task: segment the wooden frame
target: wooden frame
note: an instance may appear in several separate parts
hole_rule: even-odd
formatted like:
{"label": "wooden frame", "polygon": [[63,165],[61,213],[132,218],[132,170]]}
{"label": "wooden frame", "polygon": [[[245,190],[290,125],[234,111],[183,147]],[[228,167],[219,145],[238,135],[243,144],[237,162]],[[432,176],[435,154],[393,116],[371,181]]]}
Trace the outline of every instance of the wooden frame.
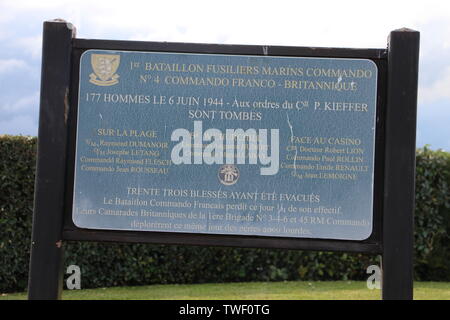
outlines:
{"label": "wooden frame", "polygon": [[[54,299],[60,297],[62,278],[61,270],[62,241],[104,241],[218,246],[251,247],[377,253],[383,255],[384,298],[412,298],[412,244],[414,196],[415,140],[419,33],[411,30],[398,30],[391,33],[388,49],[358,49],[206,44],[98,40],[74,39],[71,25],[60,21],[44,22],[43,60],[38,155],[32,247],[30,266],[29,299]],[[72,222],[72,203],[74,171],[76,124],[78,100],[78,73],[81,54],[88,49],[230,54],[313,57],[360,58],[372,60],[378,66],[374,182],[373,233],[364,241],[330,240],[251,236],[174,233],[131,231],[111,231],[79,229]]]}

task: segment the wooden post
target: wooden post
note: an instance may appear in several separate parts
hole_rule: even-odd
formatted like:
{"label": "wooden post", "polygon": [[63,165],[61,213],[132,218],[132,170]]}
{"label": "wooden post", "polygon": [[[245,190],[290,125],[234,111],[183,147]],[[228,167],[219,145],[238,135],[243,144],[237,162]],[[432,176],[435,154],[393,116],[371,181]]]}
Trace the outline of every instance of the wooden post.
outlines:
{"label": "wooden post", "polygon": [[386,124],[386,136],[384,192],[383,239],[382,274],[382,298],[387,300],[398,299],[413,299],[413,244],[415,185],[416,118],[417,114],[417,91],[419,48],[419,32],[407,29],[401,29],[390,32],[388,47],[388,70]]}
{"label": "wooden post", "polygon": [[63,265],[62,233],[66,164],[67,116],[69,109],[69,87],[70,81],[72,37],[76,34],[71,24],[61,20],[55,20],[44,23],[43,32],[43,40],[41,84],[37,163],[35,187],[33,224],[28,291],[28,299],[59,299],[61,296],[63,277],[62,269]]}

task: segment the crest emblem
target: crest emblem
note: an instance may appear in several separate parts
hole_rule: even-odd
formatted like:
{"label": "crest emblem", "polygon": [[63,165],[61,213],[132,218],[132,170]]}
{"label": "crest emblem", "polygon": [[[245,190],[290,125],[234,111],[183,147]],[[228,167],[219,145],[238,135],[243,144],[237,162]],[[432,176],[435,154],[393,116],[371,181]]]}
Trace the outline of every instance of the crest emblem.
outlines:
{"label": "crest emblem", "polygon": [[120,55],[100,54],[91,54],[91,63],[94,73],[90,73],[90,82],[96,85],[103,86],[110,86],[118,83],[119,75],[115,74],[119,66],[120,60]]}
{"label": "crest emblem", "polygon": [[220,167],[218,175],[218,177],[221,183],[228,186],[230,185],[234,185],[238,180],[240,175],[238,168],[234,165],[227,164]]}

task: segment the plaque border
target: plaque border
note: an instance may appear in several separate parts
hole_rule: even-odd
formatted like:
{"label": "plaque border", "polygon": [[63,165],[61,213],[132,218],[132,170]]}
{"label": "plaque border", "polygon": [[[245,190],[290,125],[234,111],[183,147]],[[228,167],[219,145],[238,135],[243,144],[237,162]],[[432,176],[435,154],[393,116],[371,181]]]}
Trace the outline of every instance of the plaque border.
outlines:
{"label": "plaque border", "polygon": [[[372,214],[370,217],[370,224],[371,229],[369,233],[365,238],[359,239],[350,239],[327,237],[315,237],[311,238],[305,237],[285,236],[287,237],[279,236],[253,235],[247,235],[241,234],[241,236],[256,236],[260,237],[285,238],[311,239],[330,240],[357,241],[362,241],[368,239],[371,235],[373,231],[374,192],[375,178],[374,179],[375,167],[376,127],[377,111],[377,91],[376,89],[374,95],[375,109],[373,119],[374,132],[372,138],[373,143],[371,144],[372,150],[372,168],[371,189],[372,197],[371,202]],[[345,60],[349,61],[356,60],[366,61],[370,63],[374,66],[375,70],[376,81],[375,85],[377,86],[378,76],[378,66],[373,60],[364,58],[350,59],[352,58],[324,57],[315,57],[281,56],[269,56],[276,58],[285,58],[326,59]],[[144,230],[135,230],[128,228],[115,229],[111,227],[83,227],[78,225],[74,221],[73,206],[72,208],[72,221],[75,226],[80,229],[93,230],[124,231],[155,232],[159,232],[160,231]],[[131,53],[146,53],[149,51],[134,51],[130,50],[126,51],[123,50],[87,49],[80,55],[80,65],[84,55],[90,51],[98,52],[103,50],[105,54],[120,53],[130,52]],[[167,231],[163,233],[205,234],[228,235],[240,235],[240,234],[226,233],[202,232],[197,232],[193,231],[189,232]],[[152,52],[158,54],[180,54],[203,55],[231,56],[218,53],[213,54],[209,53],[196,53],[174,52],[159,52]],[[76,123],[75,154],[77,154],[78,138],[78,124],[80,115],[78,111],[80,101],[78,98],[77,105]],[[77,159],[75,156],[74,173],[74,185],[77,171]],[[233,56],[246,57],[253,57],[256,55],[246,55],[236,54]],[[78,90],[77,95],[79,95],[81,88],[80,81],[78,81]],[[81,68],[80,67],[77,74],[81,74]],[[75,192],[72,196],[75,197]]]}
{"label": "plaque border", "polygon": [[[383,49],[314,48],[308,47],[269,46],[249,45],[228,45],[185,43],[153,42],[106,40],[75,39],[71,40],[73,47],[72,56],[70,108],[68,119],[68,153],[67,172],[63,229],[63,238],[67,240],[98,241],[195,245],[278,248],[312,250],[364,252],[381,253],[382,249],[381,240],[382,208],[383,192],[384,126],[386,102],[387,56],[387,50]],[[91,229],[78,228],[72,221],[73,184],[74,180],[77,118],[80,58],[87,50],[106,50],[121,51],[206,54],[260,56],[353,59],[370,60],[377,66],[377,78],[375,127],[373,196],[372,233],[366,240],[345,240],[310,238],[304,238],[243,235],[143,231],[130,231]]]}

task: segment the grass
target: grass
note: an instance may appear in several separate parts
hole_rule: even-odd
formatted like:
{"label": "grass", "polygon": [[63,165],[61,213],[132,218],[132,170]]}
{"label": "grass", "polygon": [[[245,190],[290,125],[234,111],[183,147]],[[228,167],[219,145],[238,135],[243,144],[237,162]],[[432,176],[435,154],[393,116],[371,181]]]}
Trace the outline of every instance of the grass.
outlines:
{"label": "grass", "polygon": [[[287,282],[261,282],[239,283],[207,284],[175,285],[158,285],[127,287],[119,287],[77,290],[64,290],[62,298],[66,300],[142,300],[236,300],[307,300],[373,300],[380,299],[381,290],[368,290],[364,281],[343,281],[311,282],[289,281]],[[415,282],[414,297],[419,300],[450,300],[450,282]],[[0,294],[0,300],[8,300],[26,299],[26,293]]]}

